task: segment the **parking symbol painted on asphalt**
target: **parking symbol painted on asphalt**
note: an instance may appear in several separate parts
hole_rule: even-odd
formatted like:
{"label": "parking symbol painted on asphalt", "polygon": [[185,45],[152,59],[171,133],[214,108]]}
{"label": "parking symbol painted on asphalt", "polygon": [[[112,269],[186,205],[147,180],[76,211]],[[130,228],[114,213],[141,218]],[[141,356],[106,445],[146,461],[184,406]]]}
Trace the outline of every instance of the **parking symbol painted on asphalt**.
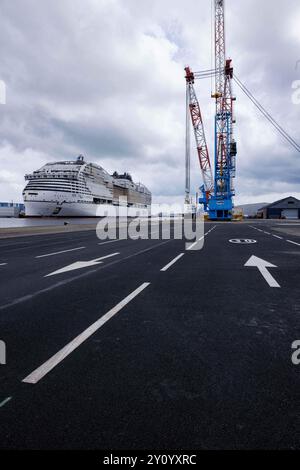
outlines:
{"label": "parking symbol painted on asphalt", "polygon": [[257,240],[251,239],[233,239],[229,240],[230,243],[237,244],[253,244],[257,243]]}

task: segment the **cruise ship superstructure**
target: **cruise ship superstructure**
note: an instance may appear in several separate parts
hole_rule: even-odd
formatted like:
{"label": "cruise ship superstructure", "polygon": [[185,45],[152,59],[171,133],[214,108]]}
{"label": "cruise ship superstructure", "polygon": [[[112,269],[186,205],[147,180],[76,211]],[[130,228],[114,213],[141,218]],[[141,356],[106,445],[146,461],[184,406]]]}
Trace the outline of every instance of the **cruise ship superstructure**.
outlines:
{"label": "cruise ship superstructure", "polygon": [[84,158],[81,154],[75,161],[65,161],[48,163],[31,174],[25,175],[27,184],[23,192],[26,216],[39,216],[90,217],[107,215],[107,211],[117,207],[131,208],[147,211],[151,205],[151,192],[141,183],[134,183],[130,175],[126,173],[122,175],[115,173],[111,175],[99,165],[85,162]]}

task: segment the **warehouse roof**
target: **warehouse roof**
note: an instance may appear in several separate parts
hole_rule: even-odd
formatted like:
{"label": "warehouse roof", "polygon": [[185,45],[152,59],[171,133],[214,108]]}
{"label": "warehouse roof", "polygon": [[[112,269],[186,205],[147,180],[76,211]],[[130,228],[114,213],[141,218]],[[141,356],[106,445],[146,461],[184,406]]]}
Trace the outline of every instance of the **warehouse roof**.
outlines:
{"label": "warehouse roof", "polygon": [[288,196],[290,197],[287,197],[269,204],[259,209],[258,212],[259,212],[267,208],[274,208],[283,209],[296,208],[300,209],[300,200],[292,196]]}

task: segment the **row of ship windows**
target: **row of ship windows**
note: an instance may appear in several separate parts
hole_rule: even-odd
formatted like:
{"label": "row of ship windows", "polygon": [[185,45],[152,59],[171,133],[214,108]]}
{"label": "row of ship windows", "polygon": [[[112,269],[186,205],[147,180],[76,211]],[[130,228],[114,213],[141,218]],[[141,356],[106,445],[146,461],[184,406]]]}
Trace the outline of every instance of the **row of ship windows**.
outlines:
{"label": "row of ship windows", "polygon": [[[31,184],[36,184],[38,178],[38,183],[41,184],[48,184],[52,182],[56,183],[57,184],[61,184],[61,182],[65,182],[71,184],[84,184],[85,186],[85,178],[81,175],[80,174],[78,178],[66,178],[63,176],[59,176],[60,179],[58,180],[57,176],[53,178],[49,176],[45,177],[39,177],[39,176],[32,179],[30,179],[28,184],[33,183]],[[103,178],[102,181],[100,182],[103,182]]]}
{"label": "row of ship windows", "polygon": [[46,190],[48,189],[52,190],[53,189],[57,190],[64,189],[72,189],[84,191],[88,191],[90,190],[86,187],[84,186],[80,186],[62,185],[45,185],[35,184],[33,185],[29,185],[25,188],[28,190],[38,187]]}
{"label": "row of ship windows", "polygon": [[[47,179],[52,176],[50,175],[56,172],[54,171],[50,171],[52,172],[47,171],[45,174],[45,172],[37,173],[33,173],[33,178],[47,178]],[[76,176],[77,171],[76,170],[74,171],[66,171],[65,174],[57,174],[56,173],[55,178],[65,178],[67,174],[73,177]]]}
{"label": "row of ship windows", "polygon": [[58,191],[61,189],[73,189],[85,191],[89,191],[89,190],[86,186],[80,185],[82,186],[65,184],[58,185],[52,184],[54,185],[48,184],[42,184],[36,183],[34,184],[30,184],[26,186],[26,189],[30,189],[38,187],[37,186],[44,189],[51,188],[57,189]]}
{"label": "row of ship windows", "polygon": [[[53,188],[47,187],[48,188],[37,186],[33,186],[29,188],[27,186],[26,188],[26,192],[27,190],[29,195],[36,195],[39,193],[34,193],[31,191],[41,191],[58,192],[88,195],[89,196],[93,195],[91,191],[84,189],[64,188],[59,188],[51,187]],[[24,194],[26,194],[25,189],[23,193]]]}
{"label": "row of ship windows", "polygon": [[86,190],[86,185],[77,183],[59,182],[51,182],[47,183],[41,182],[30,182],[29,184],[28,182],[28,187],[39,185],[39,186],[48,187],[76,187],[85,188]]}
{"label": "row of ship windows", "polygon": [[67,179],[63,179],[59,181],[56,179],[50,178],[47,180],[42,180],[38,181],[34,180],[30,180],[28,184],[37,184],[35,183],[42,184],[54,184],[52,183],[59,184],[64,184],[62,183],[71,184],[84,184],[84,182],[82,181],[71,180]]}
{"label": "row of ship windows", "polygon": [[84,178],[83,180],[80,178],[68,178],[62,177],[58,179],[57,177],[55,178],[51,177],[43,178],[33,178],[28,180],[29,182],[28,184],[32,183],[36,183],[36,182],[44,184],[48,184],[52,182],[59,184],[63,182],[69,183],[72,184],[84,184]]}
{"label": "row of ship windows", "polygon": [[27,184],[26,188],[30,189],[31,187],[35,187],[37,186],[45,188],[71,188],[77,188],[86,190],[90,190],[89,189],[85,184],[74,183],[76,184],[64,182],[58,183],[59,182],[48,183],[44,183],[36,181],[37,182],[31,182]]}
{"label": "row of ship windows", "polygon": [[[67,193],[78,193],[82,194],[91,195],[91,193],[86,191],[72,190],[63,189],[59,188],[47,188],[37,187],[33,187],[27,190],[32,191],[50,191],[55,192],[55,191]],[[28,195],[37,195],[29,191]]]}

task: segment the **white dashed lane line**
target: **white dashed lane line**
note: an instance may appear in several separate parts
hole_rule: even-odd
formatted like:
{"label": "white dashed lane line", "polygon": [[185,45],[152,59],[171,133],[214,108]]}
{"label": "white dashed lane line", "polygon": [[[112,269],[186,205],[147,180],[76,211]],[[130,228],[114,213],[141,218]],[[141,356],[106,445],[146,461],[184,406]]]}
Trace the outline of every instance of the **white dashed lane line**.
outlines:
{"label": "white dashed lane line", "polygon": [[130,302],[136,297],[151,284],[147,282],[141,285],[134,291],[121,301],[114,307],[70,342],[47,361],[35,370],[21,382],[32,384],[36,384],[52,370],[98,330],[112,318]]}
{"label": "white dashed lane line", "polygon": [[189,247],[187,250],[192,250],[197,244],[198,243],[204,239],[204,237],[205,237],[214,230],[217,226],[215,226],[213,227],[201,237],[194,243],[190,246]]}
{"label": "white dashed lane line", "polygon": [[261,232],[265,234],[273,236],[273,237],[287,242],[291,244],[293,244],[297,246],[300,246],[300,243],[298,243],[294,241],[286,239],[278,235],[264,231],[253,226],[248,225],[250,226],[249,227]]}
{"label": "white dashed lane line", "polygon": [[37,258],[41,258],[48,257],[65,253],[70,252],[81,250],[86,248],[84,247],[78,247],[76,248],[70,249],[57,252],[54,252],[37,256],[35,257]]}
{"label": "white dashed lane line", "polygon": [[[104,241],[100,243],[98,243],[98,245],[102,245],[121,241],[125,241],[129,239],[134,240],[143,239],[148,240],[159,240],[160,238],[160,233],[161,232],[157,231],[150,232],[150,237],[142,238],[142,236],[141,234],[135,235],[131,237],[127,238],[121,238],[112,240]],[[153,237],[156,235],[158,235],[157,239]],[[163,234],[168,232],[163,232],[162,235],[165,235]]]}
{"label": "white dashed lane line", "polygon": [[197,241],[190,246],[189,246],[188,250],[192,250],[199,242],[203,240],[206,234],[204,236],[200,237]]}
{"label": "white dashed lane line", "polygon": [[113,239],[115,240],[110,240],[99,243],[97,244],[99,245],[103,245],[107,244],[121,241],[121,239]]}
{"label": "white dashed lane line", "polygon": [[289,243],[294,244],[298,246],[300,246],[300,244],[296,242],[289,240],[285,240]]}
{"label": "white dashed lane line", "polygon": [[177,257],[176,257],[169,263],[163,268],[160,270],[163,272],[165,272],[172,266],[180,259],[184,256],[184,253],[179,254]]}
{"label": "white dashed lane line", "polygon": [[8,397],[0,403],[0,408],[4,407],[12,398],[13,397]]}
{"label": "white dashed lane line", "polygon": [[6,266],[8,264],[6,263],[0,263],[0,266]]}

